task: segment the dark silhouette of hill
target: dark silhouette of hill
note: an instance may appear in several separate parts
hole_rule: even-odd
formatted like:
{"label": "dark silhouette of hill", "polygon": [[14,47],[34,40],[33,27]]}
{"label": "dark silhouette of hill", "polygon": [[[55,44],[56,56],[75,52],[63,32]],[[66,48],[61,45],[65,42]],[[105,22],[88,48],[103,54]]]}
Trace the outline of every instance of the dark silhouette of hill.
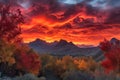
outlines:
{"label": "dark silhouette of hill", "polygon": [[[77,46],[71,42],[67,42],[66,40],[62,40],[62,38],[60,41],[56,41],[51,43],[47,43],[46,41],[40,39],[36,39],[35,41],[29,43],[28,45],[37,52],[41,54],[49,54],[57,56],[63,56],[67,55],[76,56],[93,56],[96,60],[100,60],[104,58],[103,52],[101,51],[99,47],[95,47],[91,46],[92,47],[87,47],[81,48]],[[112,43],[115,43],[116,41],[119,42],[119,40],[115,38],[113,38],[109,41]]]}
{"label": "dark silhouette of hill", "polygon": [[81,48],[77,46],[71,42],[67,42],[66,40],[62,40],[62,38],[60,41],[56,41],[51,43],[47,43],[47,42],[40,39],[36,39],[35,41],[29,43],[29,46],[37,52],[41,54],[47,54],[45,53],[57,56],[71,55],[72,56],[95,56],[100,57],[96,55],[101,55],[102,54],[100,49],[97,47],[93,47]]}

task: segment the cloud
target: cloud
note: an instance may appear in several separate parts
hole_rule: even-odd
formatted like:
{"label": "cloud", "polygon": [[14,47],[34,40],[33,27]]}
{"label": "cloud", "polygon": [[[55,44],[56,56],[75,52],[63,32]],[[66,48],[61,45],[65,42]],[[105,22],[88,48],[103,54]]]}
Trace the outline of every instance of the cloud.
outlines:
{"label": "cloud", "polygon": [[109,15],[107,19],[106,18],[106,23],[111,23],[120,24],[120,7],[116,7],[115,9],[109,11]]}
{"label": "cloud", "polygon": [[[77,0],[77,2],[73,2],[69,0],[64,0],[58,1],[60,0],[0,0],[0,2],[4,4],[11,3],[13,7],[21,9],[23,14],[26,18],[26,24],[22,25],[22,36],[25,42],[28,42],[33,40],[37,38],[40,38],[49,42],[55,41],[56,40],[60,40],[61,38],[66,40],[71,41],[77,44],[91,44],[95,45],[105,38],[109,39],[113,37],[116,37],[120,39],[120,28],[119,30],[120,24],[120,4],[119,6],[120,1],[118,0]],[[73,3],[75,4],[71,4],[71,2]]]}

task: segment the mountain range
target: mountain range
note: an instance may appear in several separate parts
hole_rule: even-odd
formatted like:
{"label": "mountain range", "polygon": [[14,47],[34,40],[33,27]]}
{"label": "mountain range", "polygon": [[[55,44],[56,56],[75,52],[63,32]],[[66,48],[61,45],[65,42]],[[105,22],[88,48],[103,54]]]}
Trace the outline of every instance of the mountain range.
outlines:
{"label": "mountain range", "polygon": [[90,47],[87,47],[81,48],[77,46],[71,42],[67,42],[66,40],[62,40],[62,38],[60,41],[56,41],[51,43],[47,43],[46,41],[40,39],[36,39],[36,40],[29,43],[28,45],[33,49],[40,54],[49,54],[57,56],[63,56],[67,55],[76,56],[96,56],[100,57],[102,55],[102,51],[97,47],[92,47],[94,46]]}
{"label": "mountain range", "polygon": [[[56,41],[51,43],[49,43],[45,41],[40,39],[36,39],[36,40],[29,43],[28,45],[34,50],[40,54],[49,54],[57,56],[63,56],[67,55],[76,56],[92,56],[97,59],[100,60],[98,59],[103,59],[103,53],[98,46],[96,47],[91,46],[89,47],[83,47],[85,48],[81,47],[83,48],[77,46],[71,42],[67,42],[66,40],[62,40],[62,38],[60,41]],[[118,41],[118,39],[114,38],[113,38],[109,41],[113,43],[116,41]]]}

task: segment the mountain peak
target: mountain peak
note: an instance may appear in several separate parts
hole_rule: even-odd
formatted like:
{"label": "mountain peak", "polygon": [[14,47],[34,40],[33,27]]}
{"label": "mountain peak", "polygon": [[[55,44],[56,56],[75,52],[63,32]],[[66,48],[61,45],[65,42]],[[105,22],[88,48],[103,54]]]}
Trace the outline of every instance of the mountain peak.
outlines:
{"label": "mountain peak", "polygon": [[71,42],[69,42],[65,40],[61,39],[55,46],[55,47],[60,48],[66,47],[71,48],[78,48],[76,45]]}
{"label": "mountain peak", "polygon": [[62,39],[58,42],[63,43],[69,43],[65,40]]}
{"label": "mountain peak", "polygon": [[120,42],[120,40],[116,39],[118,38],[113,38],[109,41],[113,44],[119,44]]}
{"label": "mountain peak", "polygon": [[45,47],[46,46],[50,46],[51,48],[54,47],[58,47],[59,48],[67,46],[68,48],[68,46],[71,47],[77,47],[74,43],[66,41],[67,40],[62,39],[58,41],[55,41],[51,43],[47,43],[47,42],[38,38],[32,42],[28,43],[31,45],[35,45]]}
{"label": "mountain peak", "polygon": [[116,38],[112,38],[110,41],[111,42],[116,41],[120,41]]}
{"label": "mountain peak", "polygon": [[34,44],[38,45],[39,43],[39,45],[42,44],[46,44],[46,41],[42,40],[38,38],[37,39],[29,43],[30,44]]}
{"label": "mountain peak", "polygon": [[56,47],[61,47],[67,45],[69,43],[65,40],[61,39],[56,45]]}
{"label": "mountain peak", "polygon": [[119,40],[117,38],[113,38],[110,40]]}
{"label": "mountain peak", "polygon": [[45,42],[45,41],[38,38],[34,41],[39,42]]}
{"label": "mountain peak", "polygon": [[[36,39],[36,40],[28,44],[29,46],[37,52],[41,53],[39,54],[45,54],[43,53],[47,54],[46,53],[54,55],[62,56],[67,55],[79,56],[83,55],[81,56],[86,55],[91,55],[96,54],[96,51],[100,50],[96,47],[94,48],[86,48],[82,49],[84,48],[79,48],[78,46],[74,45],[74,43],[66,41],[66,40],[61,39],[60,41],[56,41],[52,43],[47,43],[46,41],[38,39]],[[94,50],[95,52],[93,52]]]}

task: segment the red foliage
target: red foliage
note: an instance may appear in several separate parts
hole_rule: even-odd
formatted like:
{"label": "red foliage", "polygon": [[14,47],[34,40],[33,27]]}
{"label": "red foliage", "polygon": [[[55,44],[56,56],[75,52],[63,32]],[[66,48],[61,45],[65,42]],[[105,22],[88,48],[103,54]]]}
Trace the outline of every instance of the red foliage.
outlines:
{"label": "red foliage", "polygon": [[114,67],[116,66],[112,66],[115,65],[110,61],[112,60],[107,59],[105,60],[100,64],[106,69],[106,73],[108,73],[116,68]]}
{"label": "red foliage", "polygon": [[15,41],[15,39],[21,32],[21,28],[19,26],[22,22],[23,24],[24,19],[22,15],[20,10],[18,9],[19,10],[14,10],[9,6],[11,5],[5,5],[1,3],[0,6],[0,38],[2,38],[3,40],[3,37],[6,41],[10,41],[14,39]]}
{"label": "red foliage", "polygon": [[105,39],[103,42],[101,42],[99,47],[104,51],[107,51],[111,49],[111,43]]}
{"label": "red foliage", "polygon": [[102,64],[102,65],[106,70],[106,72],[108,72],[112,70],[120,70],[120,42],[116,41],[117,42],[112,42],[105,40],[104,42],[100,43],[100,48],[104,51],[105,51],[104,55],[106,58],[107,59],[103,60],[101,64]]}
{"label": "red foliage", "polygon": [[18,53],[14,56],[16,56],[16,64],[17,68],[22,70],[28,72],[32,73],[36,75],[38,74],[41,66],[41,61],[40,63],[39,55],[38,55],[35,53],[28,53],[30,54],[24,53]]}

